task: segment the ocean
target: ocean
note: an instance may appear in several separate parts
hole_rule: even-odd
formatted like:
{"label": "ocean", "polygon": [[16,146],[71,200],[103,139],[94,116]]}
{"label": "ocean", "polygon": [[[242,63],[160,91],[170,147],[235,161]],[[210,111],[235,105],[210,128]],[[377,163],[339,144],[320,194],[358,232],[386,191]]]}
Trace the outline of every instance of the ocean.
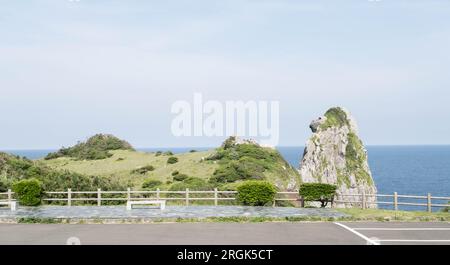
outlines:
{"label": "ocean", "polygon": [[[406,195],[425,195],[430,192],[434,196],[439,196],[450,197],[450,146],[368,146],[369,165],[379,194],[393,194],[393,192]],[[298,168],[303,153],[304,147],[278,147],[279,151],[289,163]],[[43,157],[48,153],[55,150],[11,150],[7,152],[33,159],[38,159]],[[142,148],[138,151],[150,152],[161,151],[171,151],[175,153],[187,152],[193,149],[200,151],[211,149],[209,148]],[[403,206],[399,209],[410,210],[418,209],[424,207],[410,206]]]}

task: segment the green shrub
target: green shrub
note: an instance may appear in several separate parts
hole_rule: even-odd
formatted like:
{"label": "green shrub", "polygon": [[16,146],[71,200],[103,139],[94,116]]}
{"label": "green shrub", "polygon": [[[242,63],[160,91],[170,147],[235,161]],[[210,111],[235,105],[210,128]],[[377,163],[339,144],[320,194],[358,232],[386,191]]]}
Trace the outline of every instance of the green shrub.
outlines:
{"label": "green shrub", "polygon": [[147,173],[148,172],[155,170],[155,169],[152,165],[149,165],[135,169],[130,172],[133,174],[142,174],[142,175]]}
{"label": "green shrub", "polygon": [[321,207],[325,207],[328,203],[328,202],[332,201],[336,193],[336,189],[337,187],[338,186],[329,184],[321,183],[305,183],[300,185],[299,193],[300,197],[301,195],[305,201],[320,201],[321,203]]}
{"label": "green shrub", "polygon": [[444,212],[448,212],[446,213],[450,212],[450,202],[448,202],[449,206],[443,208],[442,211]]}
{"label": "green shrub", "polygon": [[170,151],[166,151],[165,153],[164,151],[164,155],[168,156],[172,156],[173,154],[174,153]]}
{"label": "green shrub", "polygon": [[187,179],[188,177],[189,179],[189,176],[185,174],[178,174],[174,176],[173,175],[173,180],[176,181],[183,181]]}
{"label": "green shrub", "polygon": [[263,206],[268,203],[273,202],[276,193],[276,189],[271,183],[263,181],[247,181],[239,185],[237,189],[238,193],[237,195],[238,201],[245,205],[256,206]]}
{"label": "green shrub", "polygon": [[226,183],[233,182],[239,180],[247,180],[251,179],[256,180],[260,180],[264,179],[264,173],[265,169],[261,162],[253,158],[248,157],[244,157],[236,161],[231,161],[228,163],[221,165],[213,174],[211,178],[211,182],[222,183]]}
{"label": "green shrub", "polygon": [[177,171],[173,171],[171,175],[174,176],[178,175],[179,173],[179,171],[175,170]]}
{"label": "green shrub", "polygon": [[162,155],[162,151],[157,151],[155,154],[155,156],[161,156]]}
{"label": "green shrub", "polygon": [[161,181],[152,179],[148,179],[143,182],[142,187],[144,189],[152,189],[157,188],[157,187],[162,185],[163,183]]}
{"label": "green shrub", "polygon": [[169,157],[167,161],[168,164],[174,164],[178,162],[178,158],[176,157],[172,157],[174,156],[170,157]]}
{"label": "green shrub", "polygon": [[189,151],[191,152],[189,153],[194,153],[198,151],[193,149]]}
{"label": "green shrub", "polygon": [[41,204],[42,195],[43,195],[42,183],[38,180],[33,178],[34,179],[27,179],[16,182],[13,185],[13,189],[19,201],[22,205],[29,206],[36,206]]}
{"label": "green shrub", "polygon": [[6,192],[8,189],[6,183],[0,180],[0,192]]}
{"label": "green shrub", "polygon": [[204,190],[211,190],[215,187],[208,183],[204,180],[200,178],[194,177],[190,177],[181,182],[177,182],[171,185],[170,189],[168,190],[175,191],[181,191],[186,189],[187,188],[191,190],[195,190],[199,191]]}
{"label": "green shrub", "polygon": [[292,168],[289,164],[281,155],[278,151],[270,148],[263,147],[257,144],[251,142],[237,143],[237,139],[234,137],[230,137],[223,143],[221,147],[216,149],[216,151],[207,157],[206,160],[211,161],[215,161],[219,166],[210,178],[211,183],[218,185],[235,182],[241,180],[263,180],[271,173],[281,178],[291,178],[293,174],[298,175],[298,172]]}

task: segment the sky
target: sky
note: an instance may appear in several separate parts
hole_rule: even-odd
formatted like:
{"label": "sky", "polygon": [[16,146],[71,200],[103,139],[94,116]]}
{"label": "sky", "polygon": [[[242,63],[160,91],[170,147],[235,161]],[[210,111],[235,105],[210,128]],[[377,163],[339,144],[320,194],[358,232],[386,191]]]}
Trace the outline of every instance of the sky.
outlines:
{"label": "sky", "polygon": [[311,134],[309,127],[310,121],[321,115],[330,107],[341,106],[349,110],[358,122],[360,136],[367,145],[450,144],[450,1],[350,0],[346,1],[218,0],[181,1],[59,0],[22,1],[0,0],[0,149],[52,149],[71,145],[96,133],[110,133],[127,140],[136,147],[217,146],[224,139],[220,137],[176,137],[171,133],[172,104],[178,100],[193,101],[194,93],[201,93],[205,100],[279,101],[280,110],[280,146],[302,146]]}

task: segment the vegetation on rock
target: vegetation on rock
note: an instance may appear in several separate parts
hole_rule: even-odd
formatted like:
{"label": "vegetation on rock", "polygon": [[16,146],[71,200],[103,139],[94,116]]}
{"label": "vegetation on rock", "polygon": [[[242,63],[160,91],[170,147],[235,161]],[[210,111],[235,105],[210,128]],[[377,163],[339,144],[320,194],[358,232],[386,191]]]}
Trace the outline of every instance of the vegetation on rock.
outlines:
{"label": "vegetation on rock", "polygon": [[365,150],[362,142],[355,133],[352,132],[347,135],[348,141],[346,148],[345,159],[346,157],[346,169],[347,173],[354,173],[356,180],[368,184],[372,185],[373,181],[370,175],[365,169],[364,165],[367,161],[367,155],[364,150]]}
{"label": "vegetation on rock", "polygon": [[325,130],[332,127],[337,127],[339,128],[345,126],[349,126],[349,123],[347,115],[344,110],[338,107],[333,107],[328,110],[324,115],[326,118],[325,122],[319,127],[323,130]]}

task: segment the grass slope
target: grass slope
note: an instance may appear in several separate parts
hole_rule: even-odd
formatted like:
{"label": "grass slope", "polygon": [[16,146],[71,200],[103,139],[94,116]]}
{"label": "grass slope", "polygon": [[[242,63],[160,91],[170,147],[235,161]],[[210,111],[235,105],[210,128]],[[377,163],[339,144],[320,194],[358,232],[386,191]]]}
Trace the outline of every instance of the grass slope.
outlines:
{"label": "grass slope", "polygon": [[[214,151],[206,151],[171,155],[178,158],[178,162],[174,164],[167,163],[168,158],[172,156],[164,155],[156,155],[156,153],[148,153],[123,150],[110,151],[112,156],[108,158],[99,160],[78,160],[73,158],[65,157],[49,160],[41,160],[48,166],[55,169],[63,169],[79,173],[100,176],[108,177],[130,187],[141,190],[141,186],[144,180],[148,179],[161,180],[164,185],[160,188],[167,188],[173,180],[172,172],[177,171],[192,177],[197,177],[207,179],[214,173],[218,166],[214,161],[202,161],[202,159],[211,155]],[[144,174],[135,173],[134,170],[149,165],[153,166],[155,169]]]}
{"label": "grass slope", "polygon": [[[153,180],[163,182],[158,187],[162,189],[170,189],[174,184],[181,183],[174,180],[172,173],[176,171],[187,176],[201,179],[220,189],[235,189],[239,182],[246,179],[239,179],[229,182],[210,182],[211,178],[215,176],[215,172],[225,166],[230,160],[226,158],[216,160],[207,158],[213,157],[221,149],[217,149],[207,151],[177,154],[173,155],[158,155],[155,153],[148,153],[125,150],[108,151],[113,155],[111,157],[99,160],[79,160],[75,158],[67,157],[61,157],[56,159],[46,160],[41,160],[46,166],[55,169],[79,173],[85,175],[91,175],[105,177],[124,186],[130,187],[136,189],[142,189],[142,185],[145,180]],[[281,190],[285,190],[289,182],[294,178],[298,184],[300,180],[298,172],[287,163],[275,150],[258,147],[253,147],[258,148],[264,154],[271,154],[275,160],[265,163],[266,168],[261,172],[261,178],[275,184]],[[139,174],[137,169],[150,166],[154,169],[143,174]],[[172,156],[178,158],[178,162],[171,164],[166,161]],[[241,164],[243,162],[238,159],[235,163]],[[253,172],[251,167],[249,172]],[[248,157],[243,154],[242,157]]]}

